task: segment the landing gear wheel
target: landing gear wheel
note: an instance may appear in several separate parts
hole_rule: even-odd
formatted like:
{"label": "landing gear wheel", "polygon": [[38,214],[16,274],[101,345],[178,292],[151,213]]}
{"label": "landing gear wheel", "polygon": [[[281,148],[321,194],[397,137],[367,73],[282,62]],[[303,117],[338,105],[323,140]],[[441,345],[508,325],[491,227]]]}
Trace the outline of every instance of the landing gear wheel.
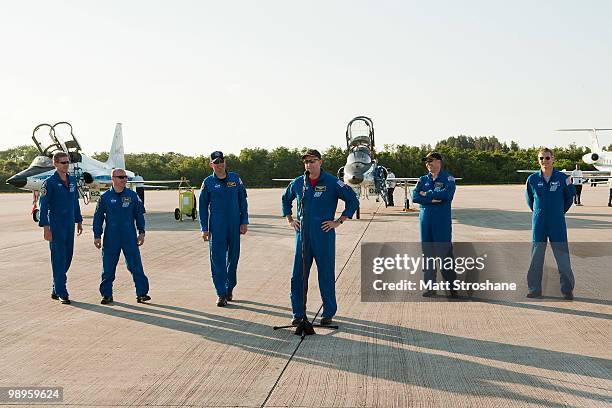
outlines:
{"label": "landing gear wheel", "polygon": [[176,208],[174,212],[174,216],[177,221],[181,219],[181,213],[179,208]]}
{"label": "landing gear wheel", "polygon": [[358,207],[356,214],[356,219],[360,219],[360,207]]}
{"label": "landing gear wheel", "polygon": [[37,209],[32,212],[32,217],[34,222],[39,222],[40,220],[40,211],[41,210]]}

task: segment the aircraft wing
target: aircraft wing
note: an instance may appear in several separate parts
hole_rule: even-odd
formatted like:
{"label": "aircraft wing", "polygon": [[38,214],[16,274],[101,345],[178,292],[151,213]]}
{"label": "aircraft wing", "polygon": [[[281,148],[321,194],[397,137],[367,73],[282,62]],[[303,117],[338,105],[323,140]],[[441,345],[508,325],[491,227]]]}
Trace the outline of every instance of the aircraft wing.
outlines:
{"label": "aircraft wing", "polygon": [[174,184],[181,183],[181,180],[140,180],[142,181],[135,180],[131,180],[127,182],[129,185],[134,186],[142,185],[142,187],[147,188],[159,188],[166,189],[169,187],[165,185],[158,185],[152,184],[150,183],[165,184]]}
{"label": "aircraft wing", "polygon": [[[588,171],[582,171],[583,176],[588,175],[605,175],[609,176],[605,178],[609,178],[610,174],[611,173],[607,171],[603,171],[595,170],[590,171],[586,170]],[[520,170],[516,170],[516,172],[521,173],[534,173],[538,171],[539,171],[539,169],[531,170],[526,170],[522,169]],[[567,175],[571,175],[572,171],[570,170],[564,170],[566,169],[560,171],[564,173]]]}
{"label": "aircraft wing", "polygon": [[179,183],[182,181],[180,180],[148,180],[136,181],[132,180],[128,182],[134,184],[146,184],[151,183],[166,184]]}
{"label": "aircraft wing", "polygon": [[420,179],[417,177],[402,178],[400,177],[388,177],[387,176],[386,181],[406,182],[416,182]]}
{"label": "aircraft wing", "polygon": [[[387,176],[386,181],[394,181],[400,183],[406,183],[406,184],[419,182],[418,181],[420,177],[410,177],[406,178],[398,177],[388,177]],[[455,180],[462,180],[462,178],[455,178]]]}
{"label": "aircraft wing", "polygon": [[[609,179],[612,178],[612,174],[607,171],[591,170],[593,171],[582,171],[583,184],[607,184]],[[517,170],[518,173],[534,173],[540,170]],[[571,171],[564,169],[560,171],[569,176],[573,175]]]}
{"label": "aircraft wing", "polygon": [[293,178],[291,179],[278,178],[274,178],[274,179],[271,180],[274,181],[289,181],[289,182],[294,180]]}

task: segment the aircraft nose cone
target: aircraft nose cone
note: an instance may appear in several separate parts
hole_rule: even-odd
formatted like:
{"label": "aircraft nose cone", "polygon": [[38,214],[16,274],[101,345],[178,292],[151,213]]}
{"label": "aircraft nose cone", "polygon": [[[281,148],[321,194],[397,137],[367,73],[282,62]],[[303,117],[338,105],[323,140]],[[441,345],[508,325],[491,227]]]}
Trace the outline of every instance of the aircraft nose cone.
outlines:
{"label": "aircraft nose cone", "polygon": [[364,177],[360,175],[350,175],[350,176],[348,179],[351,184],[358,184],[364,181]]}
{"label": "aircraft nose cone", "polygon": [[13,176],[6,180],[6,183],[18,188],[22,188],[27,184],[27,180],[25,177],[21,177]]}

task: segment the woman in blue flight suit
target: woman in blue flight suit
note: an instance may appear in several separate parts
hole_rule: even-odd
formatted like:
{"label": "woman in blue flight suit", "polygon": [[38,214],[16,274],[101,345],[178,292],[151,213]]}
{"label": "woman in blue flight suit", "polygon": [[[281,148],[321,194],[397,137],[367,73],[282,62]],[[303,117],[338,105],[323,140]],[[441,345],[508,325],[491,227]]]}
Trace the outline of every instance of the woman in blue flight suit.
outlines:
{"label": "woman in blue flight suit", "polygon": [[[353,189],[345,184],[337,178],[321,169],[321,154],[312,148],[302,156],[306,169],[310,174],[310,178],[306,183],[306,190],[304,190],[305,175],[299,176],[290,183],[282,197],[282,209],[283,215],[296,230],[295,253],[291,281],[291,292],[290,296],[295,325],[304,317],[302,263],[304,262],[307,283],[313,260],[317,263],[319,287],[323,304],[323,308],[321,324],[330,324],[337,310],[335,291],[335,230],[346,218],[351,218],[359,206],[359,201]],[[292,216],[292,201],[297,199],[297,207],[304,205],[304,220],[294,220]],[[334,221],[335,212],[337,207],[338,199],[345,201],[345,208],[338,220]],[[304,261],[302,257],[302,238],[305,245]],[[311,178],[317,181],[313,187]],[[304,201],[302,204],[302,196],[304,192]]]}
{"label": "woman in blue flight suit", "polygon": [[[67,279],[67,272],[71,264],[73,254],[75,223],[77,224],[77,235],[82,234],[82,217],[78,200],[79,196],[76,179],[68,175],[69,157],[65,152],[57,152],[52,159],[57,171],[43,183],[40,193],[40,215],[39,226],[44,227],[45,239],[49,241],[53,276],[53,287],[51,296],[54,300],[59,298],[63,304],[70,304],[69,296],[66,285]],[[62,179],[61,174],[66,175]]]}

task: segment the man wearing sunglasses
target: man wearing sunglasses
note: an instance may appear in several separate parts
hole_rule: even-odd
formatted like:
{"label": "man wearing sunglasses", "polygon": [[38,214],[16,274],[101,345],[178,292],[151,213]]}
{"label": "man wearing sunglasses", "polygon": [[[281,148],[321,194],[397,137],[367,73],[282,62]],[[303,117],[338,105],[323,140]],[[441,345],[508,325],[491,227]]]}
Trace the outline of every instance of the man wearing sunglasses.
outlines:
{"label": "man wearing sunglasses", "polygon": [[[427,175],[421,176],[413,191],[413,202],[420,204],[420,233],[423,251],[423,255],[428,258],[438,258],[445,259],[453,256],[452,249],[452,234],[451,205],[456,188],[454,176],[442,170],[442,155],[437,152],[430,152],[423,160],[428,171]],[[421,296],[430,297],[436,296],[436,263],[427,262],[427,267],[423,266],[424,282],[429,288]],[[455,271],[446,267],[446,262],[441,262],[440,271],[444,279],[444,289],[448,288],[450,298],[458,298],[457,291],[452,287],[456,277]]]}
{"label": "man wearing sunglasses", "polygon": [[67,272],[70,266],[73,254],[75,223],[77,224],[77,235],[82,235],[82,219],[79,202],[79,196],[76,179],[68,174],[70,161],[68,155],[64,152],[56,152],[53,157],[53,164],[56,170],[54,174],[45,180],[40,191],[40,217],[39,224],[44,230],[44,239],[49,242],[50,247],[53,278],[52,299],[60,300],[62,304],[71,304],[67,288]]}
{"label": "man wearing sunglasses", "polygon": [[111,172],[112,182],[112,187],[101,195],[96,207],[93,221],[94,243],[95,247],[102,250],[102,268],[101,283],[99,289],[102,297],[101,304],[109,304],[113,302],[113,284],[120,253],[123,252],[127,267],[131,274],[136,288],[137,303],[142,303],[151,299],[148,295],[149,289],[149,282],[144,272],[139,247],[145,243],[145,232],[144,206],[137,193],[126,187],[128,177],[124,169],[116,168]]}
{"label": "man wearing sunglasses", "polygon": [[226,163],[223,153],[215,150],[210,156],[210,166],[214,173],[203,180],[199,200],[199,207],[201,234],[204,241],[209,241],[210,259],[213,283],[217,294],[217,306],[222,307],[226,306],[228,301],[233,301],[233,291],[237,283],[237,268],[240,252],[240,235],[247,233],[249,221],[248,214],[247,193],[244,185],[238,174],[226,171]]}
{"label": "man wearing sunglasses", "polygon": [[[321,155],[316,149],[309,149],[301,156],[306,173],[296,178],[290,183],[282,197],[282,213],[296,233],[296,248],[291,279],[291,303],[294,318],[292,324],[297,326],[304,317],[303,282],[303,264],[307,283],[313,260],[317,263],[319,287],[323,304],[321,325],[330,325],[337,310],[335,291],[335,230],[346,220],[352,217],[359,206],[359,201],[354,190],[332,175],[323,171]],[[295,198],[299,210],[303,204],[303,219],[294,219],[292,213],[292,203]],[[345,202],[345,207],[339,218],[335,220],[335,214],[339,198]],[[304,240],[304,253],[302,256],[302,240]]]}
{"label": "man wearing sunglasses", "polygon": [[541,148],[538,152],[538,160],[541,170],[529,176],[526,183],[526,197],[527,203],[532,212],[532,250],[530,266],[527,274],[528,288],[527,298],[536,298],[542,296],[542,279],[544,259],[547,242],[550,241],[560,276],[561,292],[566,300],[573,300],[574,277],[571,267],[567,239],[567,232],[565,220],[565,214],[572,205],[575,192],[575,188],[570,177],[554,168],[554,153],[548,148]]}

